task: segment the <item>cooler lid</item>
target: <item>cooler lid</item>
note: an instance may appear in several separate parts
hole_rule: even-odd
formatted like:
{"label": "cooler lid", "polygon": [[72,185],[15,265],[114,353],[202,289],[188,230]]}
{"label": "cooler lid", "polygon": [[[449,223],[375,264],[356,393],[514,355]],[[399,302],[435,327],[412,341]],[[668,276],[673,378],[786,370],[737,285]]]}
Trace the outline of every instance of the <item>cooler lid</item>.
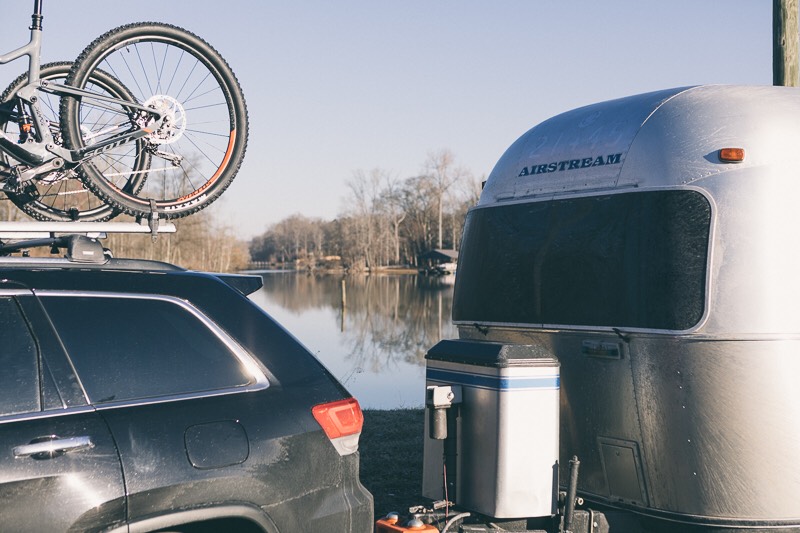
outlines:
{"label": "cooler lid", "polygon": [[502,368],[507,367],[545,366],[558,367],[559,363],[553,354],[540,345],[507,344],[492,342],[458,339],[442,340],[428,351],[425,357],[428,360],[452,362],[478,366]]}

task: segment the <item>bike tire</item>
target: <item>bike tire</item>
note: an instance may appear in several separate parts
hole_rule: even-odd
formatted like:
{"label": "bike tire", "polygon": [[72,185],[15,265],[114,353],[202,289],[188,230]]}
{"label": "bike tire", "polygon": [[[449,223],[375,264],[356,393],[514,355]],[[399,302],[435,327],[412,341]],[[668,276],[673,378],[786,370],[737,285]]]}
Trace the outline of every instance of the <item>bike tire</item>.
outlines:
{"label": "bike tire", "polygon": [[[102,155],[89,158],[82,165],[83,175],[88,187],[104,200],[131,216],[148,217],[154,209],[161,218],[179,218],[193,213],[207,206],[224,192],[237,174],[246,150],[248,127],[247,108],[239,83],[229,66],[216,50],[199,37],[184,29],[167,24],[144,22],[119,27],[100,36],[83,51],[75,62],[67,80],[68,85],[81,88],[98,68],[109,72],[132,90],[139,104],[162,108],[171,121],[143,137],[146,149],[153,157],[142,189],[136,194],[121,188],[115,176],[104,173],[97,161]],[[81,100],[65,96],[61,102],[61,121],[65,142],[70,149],[79,150],[85,146],[81,134]],[[128,117],[128,126],[136,129],[135,117]]]}
{"label": "bike tire", "polygon": [[[74,169],[63,169],[31,181],[24,190],[18,192],[6,191],[7,197],[24,212],[36,220],[49,221],[107,221],[118,215],[120,210],[108,204],[85,186],[83,181]],[[98,70],[89,78],[88,89],[117,98],[132,99],[130,92],[117,80],[105,72]],[[59,123],[60,104],[58,95],[42,91],[38,93],[38,104],[54,135],[56,144],[62,144]],[[40,66],[40,80],[63,83],[66,79],[73,65],[71,62],[52,62]],[[0,98],[4,102],[15,97],[18,91],[28,84],[28,73],[26,72],[15,79],[6,89]],[[10,138],[19,137],[19,126],[13,119],[0,123],[0,127]],[[3,161],[9,165],[18,164],[11,157],[3,153]],[[139,190],[141,176],[134,176],[136,182],[132,183],[133,190]],[[143,157],[135,166],[142,169],[146,168],[147,162]]]}

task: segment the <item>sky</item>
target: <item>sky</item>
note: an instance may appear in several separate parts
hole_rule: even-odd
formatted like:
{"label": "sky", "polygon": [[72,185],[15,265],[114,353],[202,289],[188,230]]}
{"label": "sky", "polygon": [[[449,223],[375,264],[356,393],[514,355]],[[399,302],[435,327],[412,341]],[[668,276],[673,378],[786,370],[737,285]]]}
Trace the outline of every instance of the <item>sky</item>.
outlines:
{"label": "sky", "polygon": [[[591,103],[666,88],[707,83],[768,85],[772,83],[772,2],[765,0],[673,0],[668,2],[644,0],[336,0],[135,0],[45,0],[42,61],[74,60],[93,39],[113,27],[136,21],[161,21],[181,26],[205,38],[228,60],[243,87],[249,111],[250,135],[245,161],[235,181],[211,209],[244,240],[262,234],[272,224],[294,214],[331,220],[346,208],[347,184],[355,172],[379,168],[401,179],[420,174],[429,153],[448,148],[458,163],[477,177],[488,175],[506,148],[524,132],[550,116]],[[3,53],[27,43],[33,0],[1,0],[4,23],[0,46]],[[24,59],[0,67],[0,90],[28,67]]]}

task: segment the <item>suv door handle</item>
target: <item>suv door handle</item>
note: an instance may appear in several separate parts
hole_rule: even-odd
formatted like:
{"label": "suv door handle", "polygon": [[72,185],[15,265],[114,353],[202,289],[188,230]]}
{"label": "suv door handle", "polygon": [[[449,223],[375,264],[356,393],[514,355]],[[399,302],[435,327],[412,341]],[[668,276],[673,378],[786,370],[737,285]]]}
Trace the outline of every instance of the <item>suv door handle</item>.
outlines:
{"label": "suv door handle", "polygon": [[85,436],[64,438],[60,438],[56,436],[49,436],[35,439],[28,444],[17,446],[13,448],[13,453],[15,457],[21,457],[30,456],[35,459],[47,459],[59,456],[69,451],[91,448],[93,444],[89,436]]}

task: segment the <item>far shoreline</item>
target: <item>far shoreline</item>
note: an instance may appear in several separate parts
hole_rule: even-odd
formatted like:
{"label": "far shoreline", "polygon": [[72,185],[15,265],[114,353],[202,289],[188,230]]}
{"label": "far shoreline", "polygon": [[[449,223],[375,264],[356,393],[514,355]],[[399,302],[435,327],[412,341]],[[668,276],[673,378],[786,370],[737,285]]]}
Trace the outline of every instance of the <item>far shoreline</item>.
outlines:
{"label": "far shoreline", "polygon": [[426,275],[416,268],[410,267],[375,267],[371,269],[361,270],[352,270],[341,268],[323,268],[321,267],[309,269],[297,268],[281,268],[276,265],[275,267],[255,268],[249,268],[238,271],[243,274],[272,274],[285,273],[308,274],[339,275],[345,276],[350,275]]}

